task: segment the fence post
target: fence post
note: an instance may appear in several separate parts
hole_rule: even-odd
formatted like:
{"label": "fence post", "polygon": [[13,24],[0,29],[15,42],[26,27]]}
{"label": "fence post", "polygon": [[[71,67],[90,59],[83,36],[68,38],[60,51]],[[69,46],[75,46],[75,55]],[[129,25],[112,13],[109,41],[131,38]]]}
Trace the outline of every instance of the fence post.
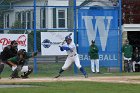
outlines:
{"label": "fence post", "polygon": [[[76,0],[74,0],[74,6],[73,4],[74,14],[74,41],[77,46],[77,21],[76,8]],[[74,73],[77,74],[78,72],[78,70],[75,64],[74,65]]]}
{"label": "fence post", "polygon": [[122,49],[121,51],[122,43],[122,0],[119,0],[119,48],[120,46],[119,51],[119,53],[120,57],[119,55],[120,61],[119,59],[120,63],[120,72],[122,72],[122,63],[123,65],[122,58]]}
{"label": "fence post", "polygon": [[[37,46],[36,41],[36,0],[34,0],[34,52],[38,51],[37,50],[37,47],[36,44]],[[34,59],[34,72],[36,75],[37,71],[37,61],[35,57]]]}
{"label": "fence post", "polygon": [[55,59],[56,61],[54,62],[58,63],[58,56],[56,56]]}

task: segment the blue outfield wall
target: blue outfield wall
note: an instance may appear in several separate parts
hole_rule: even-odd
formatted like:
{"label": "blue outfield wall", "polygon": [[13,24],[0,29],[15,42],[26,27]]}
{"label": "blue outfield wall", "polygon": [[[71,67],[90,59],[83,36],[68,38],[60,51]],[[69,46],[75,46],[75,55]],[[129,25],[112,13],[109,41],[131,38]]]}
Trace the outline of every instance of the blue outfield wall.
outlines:
{"label": "blue outfield wall", "polygon": [[114,67],[118,67],[119,65],[119,56],[118,58],[119,52],[119,45],[118,20],[118,9],[79,9],[78,12],[78,46],[79,44],[78,50],[80,58],[81,64],[84,66],[89,66],[90,64],[90,59],[88,54],[89,50],[89,47],[91,43],[91,40],[95,40],[95,42],[99,49],[99,52],[100,66]]}

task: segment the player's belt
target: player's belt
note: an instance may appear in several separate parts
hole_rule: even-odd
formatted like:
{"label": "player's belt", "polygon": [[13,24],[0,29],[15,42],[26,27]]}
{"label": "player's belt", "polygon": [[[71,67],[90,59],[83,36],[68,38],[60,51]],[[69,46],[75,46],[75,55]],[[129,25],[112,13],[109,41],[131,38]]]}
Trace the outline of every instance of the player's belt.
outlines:
{"label": "player's belt", "polygon": [[73,54],[75,55],[71,55],[70,57],[76,56],[78,54]]}

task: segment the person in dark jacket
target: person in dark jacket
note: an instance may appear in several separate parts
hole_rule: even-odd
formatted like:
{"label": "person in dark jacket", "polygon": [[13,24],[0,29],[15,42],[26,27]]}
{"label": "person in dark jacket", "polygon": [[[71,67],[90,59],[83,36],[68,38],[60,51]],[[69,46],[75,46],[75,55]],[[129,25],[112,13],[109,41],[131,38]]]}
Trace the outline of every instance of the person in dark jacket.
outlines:
{"label": "person in dark jacket", "polygon": [[96,67],[96,73],[100,73],[99,68],[99,56],[98,51],[99,51],[97,46],[95,45],[95,41],[92,40],[91,43],[89,51],[89,53],[91,61],[91,69],[94,74],[95,72],[95,65]]}
{"label": "person in dark jacket", "polygon": [[8,63],[9,65],[12,69],[12,74],[10,75],[11,79],[17,78],[18,77],[18,73],[19,71],[23,72],[23,75],[21,75],[21,78],[25,79],[29,77],[27,76],[32,73],[33,69],[32,66],[28,66],[26,63],[26,60],[37,55],[37,52],[29,53],[25,51],[27,50],[23,49],[20,49],[17,54],[17,55],[13,57],[8,59]]}
{"label": "person in dark jacket", "polygon": [[135,70],[135,66],[136,64],[140,64],[140,53],[138,49],[138,48],[137,46],[133,54],[132,58],[133,64],[132,62],[133,68],[133,72],[137,71]]}
{"label": "person in dark jacket", "polygon": [[6,46],[5,48],[4,46],[4,48],[0,55],[1,60],[0,65],[0,77],[1,79],[1,74],[4,68],[4,64],[7,64],[7,61],[8,59],[17,55],[18,48],[16,47],[18,47],[18,43],[14,40],[10,42],[12,43],[11,44]]}

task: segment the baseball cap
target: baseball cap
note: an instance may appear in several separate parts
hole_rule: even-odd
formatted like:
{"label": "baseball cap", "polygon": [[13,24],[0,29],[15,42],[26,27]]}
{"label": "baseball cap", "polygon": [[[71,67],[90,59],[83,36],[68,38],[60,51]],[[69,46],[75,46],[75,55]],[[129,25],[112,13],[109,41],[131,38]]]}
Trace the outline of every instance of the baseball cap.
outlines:
{"label": "baseball cap", "polygon": [[129,42],[127,38],[125,41],[125,42]]}
{"label": "baseball cap", "polygon": [[93,40],[90,42],[95,43],[95,39],[93,42]]}

